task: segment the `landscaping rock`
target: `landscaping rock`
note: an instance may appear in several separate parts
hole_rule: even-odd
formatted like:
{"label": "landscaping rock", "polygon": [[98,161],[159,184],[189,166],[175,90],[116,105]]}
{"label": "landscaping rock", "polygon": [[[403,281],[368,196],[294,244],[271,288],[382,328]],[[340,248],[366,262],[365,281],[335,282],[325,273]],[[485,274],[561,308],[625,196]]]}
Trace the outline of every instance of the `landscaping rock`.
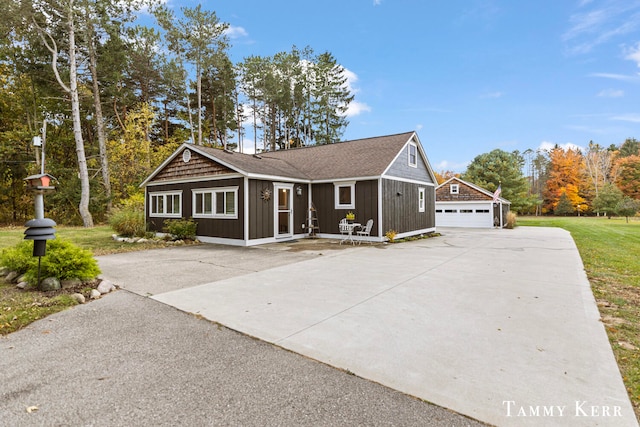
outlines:
{"label": "landscaping rock", "polygon": [[67,289],[74,288],[80,286],[83,282],[79,279],[69,279],[61,281],[61,288],[63,289]]}
{"label": "landscaping rock", "polygon": [[48,277],[41,281],[39,287],[40,291],[48,291],[57,290],[61,288],[61,286],[60,282],[57,278],[53,277]]}
{"label": "landscaping rock", "polygon": [[90,295],[90,299],[97,299],[101,297],[101,293],[96,289],[92,289]]}
{"label": "landscaping rock", "polygon": [[80,304],[84,304],[85,302],[85,298],[82,294],[78,293],[75,293],[71,295],[71,299],[72,298],[78,302]]}
{"label": "landscaping rock", "polygon": [[104,281],[101,281],[97,288],[98,292],[101,294],[105,294],[115,290],[115,286],[111,281],[107,280],[102,280]]}
{"label": "landscaping rock", "polygon": [[9,272],[9,269],[6,267],[0,267],[0,276],[7,276]]}
{"label": "landscaping rock", "polygon": [[10,283],[14,281],[19,275],[19,273],[15,271],[10,271],[6,276],[6,281]]}
{"label": "landscaping rock", "polygon": [[16,279],[16,282],[20,283],[21,282],[25,282],[26,280],[26,278],[24,274],[20,276]]}
{"label": "landscaping rock", "polygon": [[17,288],[22,289],[26,289],[28,287],[28,283],[24,281],[21,281],[17,284]]}
{"label": "landscaping rock", "polygon": [[137,243],[144,243],[148,242],[148,239],[144,238],[141,238],[137,240]]}

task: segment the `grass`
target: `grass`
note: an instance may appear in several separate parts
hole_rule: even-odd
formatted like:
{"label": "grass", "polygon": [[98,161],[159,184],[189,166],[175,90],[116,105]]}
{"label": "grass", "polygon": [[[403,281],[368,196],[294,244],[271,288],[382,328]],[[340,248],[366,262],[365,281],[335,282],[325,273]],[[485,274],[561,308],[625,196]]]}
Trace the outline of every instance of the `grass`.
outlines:
{"label": "grass", "polygon": [[627,223],[624,218],[586,217],[519,217],[517,223],[522,226],[535,226],[560,227],[570,232],[580,253],[596,301],[615,356],[637,417],[640,418],[640,265],[638,258],[640,252],[640,219],[634,218]]}
{"label": "grass", "polygon": [[[114,232],[112,228],[106,225],[101,225],[93,228],[56,226],[56,237],[63,238],[69,240],[83,248],[91,250],[95,256],[134,251],[162,247],[164,246],[163,242],[151,241],[144,243],[136,243],[134,244],[123,242],[114,241],[111,237]],[[16,245],[24,238],[24,227],[5,227],[0,229],[0,249]]]}

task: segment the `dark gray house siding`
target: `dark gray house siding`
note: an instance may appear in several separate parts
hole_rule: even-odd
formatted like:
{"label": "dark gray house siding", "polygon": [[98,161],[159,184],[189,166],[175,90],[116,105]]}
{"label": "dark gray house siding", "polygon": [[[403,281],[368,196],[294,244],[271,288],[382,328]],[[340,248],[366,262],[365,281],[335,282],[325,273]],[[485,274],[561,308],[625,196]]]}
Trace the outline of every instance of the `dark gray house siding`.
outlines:
{"label": "dark gray house siding", "polygon": [[[146,186],[146,195],[148,201],[149,199],[149,194],[158,192],[169,191],[182,191],[182,204],[181,209],[183,218],[191,218],[193,215],[193,196],[192,191],[197,189],[206,188],[225,187],[238,186],[238,191],[237,196],[238,210],[239,214],[237,219],[227,219],[195,218],[198,235],[216,235],[223,238],[236,239],[242,239],[244,234],[244,229],[242,215],[244,208],[244,190],[242,178],[225,179],[200,181],[181,183],[172,183]],[[151,217],[148,205],[146,211],[146,218],[149,231],[164,232],[164,223],[172,218],[155,217]]]}
{"label": "dark gray house siding", "polygon": [[[382,229],[385,234],[388,230],[393,230],[400,234],[410,232],[417,230],[427,230],[435,228],[435,211],[429,207],[434,205],[435,201],[435,186],[418,184],[402,181],[383,179],[382,183],[383,195],[382,202],[383,220]],[[425,212],[419,212],[419,188],[424,188],[426,197],[425,204]]]}
{"label": "dark gray house siding", "polygon": [[353,212],[356,216],[356,222],[364,224],[369,219],[374,219],[374,229],[371,230],[371,236],[376,236],[378,235],[375,225],[378,219],[378,180],[366,180],[362,181],[357,181],[355,185],[355,209],[335,209],[335,188],[333,183],[312,184],[312,201],[317,210],[318,221],[320,229],[319,232],[323,234],[339,234],[339,221],[346,216],[347,212]]}

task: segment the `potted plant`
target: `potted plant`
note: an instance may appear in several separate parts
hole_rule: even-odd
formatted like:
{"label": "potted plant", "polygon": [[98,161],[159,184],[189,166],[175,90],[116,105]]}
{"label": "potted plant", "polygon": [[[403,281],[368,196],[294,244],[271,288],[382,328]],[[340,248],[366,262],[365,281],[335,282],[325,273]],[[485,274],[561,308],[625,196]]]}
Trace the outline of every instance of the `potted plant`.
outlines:
{"label": "potted plant", "polygon": [[355,219],[355,214],[351,211],[346,214],[346,218],[349,223],[353,223]]}

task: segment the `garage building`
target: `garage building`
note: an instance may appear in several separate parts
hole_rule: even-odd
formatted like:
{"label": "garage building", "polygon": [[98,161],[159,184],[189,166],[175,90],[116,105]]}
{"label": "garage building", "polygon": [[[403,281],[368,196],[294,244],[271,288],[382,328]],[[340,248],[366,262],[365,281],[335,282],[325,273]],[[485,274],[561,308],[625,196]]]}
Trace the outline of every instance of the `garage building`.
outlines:
{"label": "garage building", "polygon": [[453,177],[436,187],[436,227],[445,227],[487,228],[496,227],[503,227],[506,223],[506,215],[510,208],[510,202],[496,194],[459,178]]}

